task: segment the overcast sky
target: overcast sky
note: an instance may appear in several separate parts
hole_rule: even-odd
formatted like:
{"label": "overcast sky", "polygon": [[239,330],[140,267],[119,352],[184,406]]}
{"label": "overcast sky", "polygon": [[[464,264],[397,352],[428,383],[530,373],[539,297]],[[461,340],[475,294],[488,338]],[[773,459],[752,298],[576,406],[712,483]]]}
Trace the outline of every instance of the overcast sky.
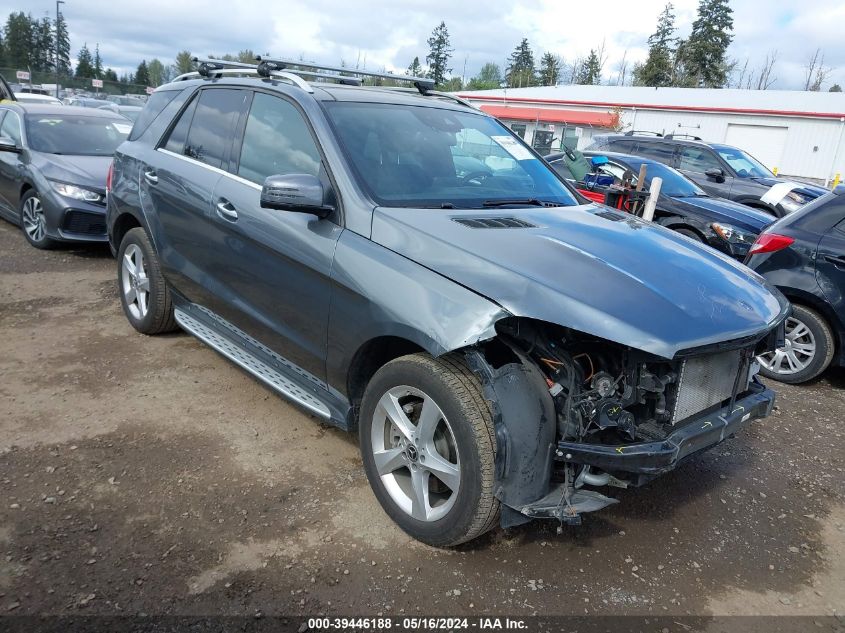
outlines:
{"label": "overcast sky", "polygon": [[[402,70],[418,55],[423,63],[431,30],[442,20],[447,23],[454,52],[450,64],[454,74],[471,78],[486,61],[501,65],[523,36],[528,38],[538,61],[541,53],[549,50],[569,61],[582,56],[605,41],[608,60],[604,70],[605,80],[615,79],[617,65],[626,50],[629,62],[642,61],[646,55],[646,41],[666,0],[606,0],[573,2],[569,0],[398,0],[328,0],[253,2],[219,2],[212,0],[68,0],[61,8],[69,24],[73,57],[85,41],[91,49],[98,43],[105,64],[122,72],[134,69],[141,60],[155,57],[170,63],[178,50],[187,49],[199,55],[233,53],[245,48],[282,57],[300,57],[330,64],[366,62],[366,68]],[[845,42],[840,35],[845,18],[845,3],[828,0],[733,0],[735,36],[729,56],[757,67],[769,50],[778,49],[775,89],[802,88],[805,62],[818,46],[825,52],[825,64],[834,68],[825,88],[835,81],[845,86]],[[10,11],[25,10],[38,17],[56,12],[54,0],[0,1],[3,19]],[[679,34],[686,37],[694,20],[697,0],[674,1]]]}

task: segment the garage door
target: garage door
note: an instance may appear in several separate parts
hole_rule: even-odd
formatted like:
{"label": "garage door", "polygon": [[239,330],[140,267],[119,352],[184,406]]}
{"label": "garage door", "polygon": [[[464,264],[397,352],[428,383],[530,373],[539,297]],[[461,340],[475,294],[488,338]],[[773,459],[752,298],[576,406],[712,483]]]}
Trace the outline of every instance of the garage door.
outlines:
{"label": "garage door", "polygon": [[787,127],[735,124],[728,124],[725,143],[744,150],[756,158],[770,169],[781,166],[784,155],[788,129]]}

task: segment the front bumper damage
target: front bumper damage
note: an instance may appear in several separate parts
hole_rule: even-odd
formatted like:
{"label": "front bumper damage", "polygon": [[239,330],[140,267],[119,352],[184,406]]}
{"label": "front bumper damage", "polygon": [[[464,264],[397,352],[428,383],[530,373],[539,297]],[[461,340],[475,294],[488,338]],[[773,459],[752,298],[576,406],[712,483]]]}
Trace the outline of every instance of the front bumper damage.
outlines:
{"label": "front bumper damage", "polygon": [[512,527],[537,518],[558,520],[562,523],[580,524],[582,514],[599,510],[619,501],[587,488],[583,485],[627,487],[641,485],[675,468],[687,458],[714,447],[755,420],[768,416],[774,407],[774,393],[754,379],[746,391],[731,404],[715,406],[679,423],[662,437],[656,440],[613,444],[564,441],[557,439],[554,404],[540,372],[529,363],[510,363],[494,369],[477,350],[466,353],[468,364],[481,379],[486,399],[491,402],[496,426],[496,496],[502,504],[501,527]]}

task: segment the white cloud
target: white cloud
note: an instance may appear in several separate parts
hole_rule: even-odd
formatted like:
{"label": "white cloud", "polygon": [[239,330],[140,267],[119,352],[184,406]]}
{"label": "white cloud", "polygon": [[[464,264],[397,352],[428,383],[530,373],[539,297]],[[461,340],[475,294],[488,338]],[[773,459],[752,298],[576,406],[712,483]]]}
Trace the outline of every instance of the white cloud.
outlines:
{"label": "white cloud", "polygon": [[[247,48],[286,57],[300,56],[336,65],[342,59],[351,64],[365,61],[368,68],[404,69],[416,55],[424,60],[430,31],[443,19],[449,28],[454,53],[450,64],[455,74],[471,76],[488,60],[501,65],[522,38],[527,36],[538,60],[543,51],[551,51],[569,60],[585,56],[604,41],[608,58],[604,76],[609,78],[626,50],[629,64],[645,58],[647,39],[666,0],[603,0],[599,2],[562,2],[558,0],[489,1],[475,0],[409,0],[401,2],[382,0],[312,0],[308,2],[246,2],[186,0],[123,0],[106,4],[100,0],[69,0],[61,7],[68,21],[74,53],[86,41],[91,49],[98,42],[105,63],[121,71],[133,71],[141,59],[159,58],[168,63],[183,48],[201,55],[235,52]],[[755,68],[773,47],[779,50],[776,88],[797,88],[802,84],[803,64],[817,47],[824,48],[826,64],[835,68],[830,80],[845,85],[845,50],[840,33],[845,14],[845,5],[836,6],[825,0],[771,0],[734,0],[735,39],[729,54]],[[698,0],[675,0],[679,36],[687,36],[694,19]],[[36,16],[56,11],[53,0],[29,0],[24,7],[2,0],[0,16],[22,8]]]}

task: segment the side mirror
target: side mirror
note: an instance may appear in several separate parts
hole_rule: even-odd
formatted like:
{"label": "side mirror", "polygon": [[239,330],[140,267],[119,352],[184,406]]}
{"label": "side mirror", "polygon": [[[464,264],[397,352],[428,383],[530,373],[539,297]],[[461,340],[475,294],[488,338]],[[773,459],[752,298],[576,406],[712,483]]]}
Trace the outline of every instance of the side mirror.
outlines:
{"label": "side mirror", "polygon": [[6,152],[21,153],[21,147],[12,139],[8,137],[0,137],[0,152]]}
{"label": "side mirror", "polygon": [[264,208],[314,214],[320,218],[325,218],[334,211],[334,207],[324,203],[325,194],[322,184],[318,178],[309,174],[287,174],[283,175],[273,175],[266,178],[261,191],[260,206]]}
{"label": "side mirror", "polygon": [[706,178],[719,182],[724,182],[725,179],[723,170],[718,168],[713,168],[705,171]]}

